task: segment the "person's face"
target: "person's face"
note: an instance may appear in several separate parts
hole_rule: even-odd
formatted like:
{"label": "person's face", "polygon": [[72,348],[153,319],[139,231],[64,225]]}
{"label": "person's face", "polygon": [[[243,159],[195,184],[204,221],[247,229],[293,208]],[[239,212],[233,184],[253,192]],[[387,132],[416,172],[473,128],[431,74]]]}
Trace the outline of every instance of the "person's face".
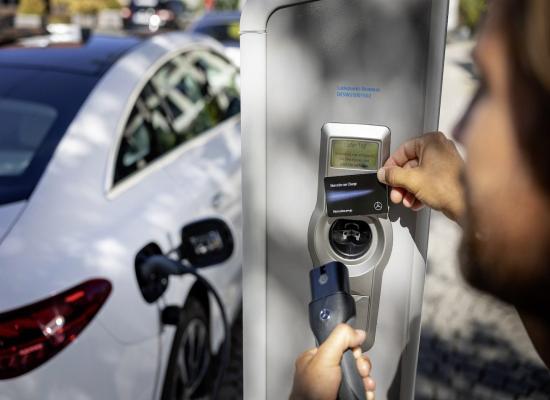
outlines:
{"label": "person's face", "polygon": [[515,131],[509,81],[513,79],[508,68],[505,42],[494,22],[488,21],[474,53],[481,81],[479,91],[459,133],[467,152],[467,159],[464,175],[466,190],[466,211],[463,223],[465,228],[460,253],[462,274],[473,286],[493,294],[521,308],[531,309],[550,304],[550,219],[547,198],[534,180],[524,153],[520,150],[517,139],[521,132]]}

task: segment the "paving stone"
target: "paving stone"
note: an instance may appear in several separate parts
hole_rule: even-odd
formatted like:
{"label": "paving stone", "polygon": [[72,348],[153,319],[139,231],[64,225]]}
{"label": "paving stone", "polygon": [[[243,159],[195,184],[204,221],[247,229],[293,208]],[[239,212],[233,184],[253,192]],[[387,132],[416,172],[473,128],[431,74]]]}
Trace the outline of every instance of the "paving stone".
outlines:
{"label": "paving stone", "polygon": [[454,390],[452,388],[440,385],[436,388],[434,398],[438,400],[455,400],[456,394]]}
{"label": "paving stone", "polygon": [[483,385],[477,384],[476,383],[473,387],[472,392],[472,397],[476,399],[490,399],[494,398],[495,394],[495,392],[489,388]]}
{"label": "paving stone", "polygon": [[504,385],[503,387],[505,391],[515,394],[517,396],[523,396],[527,395],[530,391],[530,390],[529,386],[524,383],[520,381],[514,380],[508,380]]}
{"label": "paving stone", "polygon": [[531,393],[528,398],[531,400],[549,400],[550,398],[550,393],[546,392],[543,392],[537,391],[532,393]]}
{"label": "paving stone", "polygon": [[432,381],[425,376],[421,375],[416,379],[415,396],[415,400],[431,400],[434,398],[435,388]]}

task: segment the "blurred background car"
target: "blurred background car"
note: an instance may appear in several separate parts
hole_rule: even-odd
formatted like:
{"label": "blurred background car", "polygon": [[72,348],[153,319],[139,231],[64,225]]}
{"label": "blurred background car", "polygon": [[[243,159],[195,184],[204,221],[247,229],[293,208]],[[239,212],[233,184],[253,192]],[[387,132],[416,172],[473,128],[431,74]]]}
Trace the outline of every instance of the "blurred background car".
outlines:
{"label": "blurred background car", "polygon": [[206,288],[191,277],[171,278],[169,288],[165,280],[139,275],[140,266],[150,255],[163,254],[195,261],[196,266],[212,265],[201,261],[214,257],[216,265],[199,269],[220,295],[231,322],[240,314],[241,280],[240,106],[237,68],[224,55],[224,49],[212,40],[175,32],[143,40],[132,37],[93,35],[78,42],[43,42],[48,38],[20,41],[0,49],[0,241],[0,398],[7,399],[189,399],[207,395],[219,370],[218,352],[225,335],[219,309],[210,301]]}
{"label": "blurred background car", "polygon": [[121,9],[121,13],[124,29],[145,29],[154,32],[160,29],[185,29],[193,16],[187,10],[186,4],[181,0],[131,0],[129,5]]}
{"label": "blurred background car", "polygon": [[240,11],[211,11],[206,13],[189,27],[190,32],[203,34],[212,37],[221,43],[226,49],[226,54],[235,64],[240,66],[240,19],[241,15]]}

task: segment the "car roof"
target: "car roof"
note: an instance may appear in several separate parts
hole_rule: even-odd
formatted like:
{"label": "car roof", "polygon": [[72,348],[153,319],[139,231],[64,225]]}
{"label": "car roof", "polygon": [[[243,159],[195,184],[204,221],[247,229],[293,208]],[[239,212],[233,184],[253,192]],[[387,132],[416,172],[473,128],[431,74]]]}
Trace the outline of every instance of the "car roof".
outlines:
{"label": "car roof", "polygon": [[116,36],[93,34],[83,43],[59,43],[44,47],[8,47],[0,48],[0,67],[18,67],[32,69],[44,69],[98,76],[102,75],[125,53],[142,42],[141,38],[129,36]]}
{"label": "car roof", "polygon": [[241,12],[239,11],[212,11],[214,12],[209,12],[205,14],[195,22],[195,26],[203,26],[227,22],[234,22],[240,20]]}

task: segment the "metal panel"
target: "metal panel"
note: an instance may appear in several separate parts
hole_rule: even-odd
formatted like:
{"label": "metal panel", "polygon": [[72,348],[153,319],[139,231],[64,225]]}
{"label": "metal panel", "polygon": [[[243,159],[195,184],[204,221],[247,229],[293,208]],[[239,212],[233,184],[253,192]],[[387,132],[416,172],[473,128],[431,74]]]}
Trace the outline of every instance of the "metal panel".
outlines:
{"label": "metal panel", "polygon": [[244,369],[244,398],[249,399],[266,399],[266,280],[266,216],[265,211],[266,197],[266,146],[265,142],[266,114],[265,102],[266,96],[265,34],[248,33],[241,36],[241,61],[241,93],[242,154],[243,176],[242,182],[243,192],[243,323],[246,327],[243,332],[243,343],[245,343],[243,355]]}
{"label": "metal panel", "polygon": [[[243,83],[243,172],[245,219],[244,299],[245,325],[245,399],[279,399],[289,395],[296,356],[314,344],[308,325],[307,306],[310,299],[307,273],[311,266],[307,240],[308,222],[316,203],[321,128],[326,121],[387,126],[392,132],[392,150],[409,137],[437,128],[447,4],[444,0],[324,0],[283,7],[282,2],[248,0],[243,19],[241,43]],[[383,272],[382,287],[374,347],[369,353],[373,360],[378,398],[413,398],[427,242],[429,212],[415,214],[401,207],[392,207],[390,214],[393,248]]]}

